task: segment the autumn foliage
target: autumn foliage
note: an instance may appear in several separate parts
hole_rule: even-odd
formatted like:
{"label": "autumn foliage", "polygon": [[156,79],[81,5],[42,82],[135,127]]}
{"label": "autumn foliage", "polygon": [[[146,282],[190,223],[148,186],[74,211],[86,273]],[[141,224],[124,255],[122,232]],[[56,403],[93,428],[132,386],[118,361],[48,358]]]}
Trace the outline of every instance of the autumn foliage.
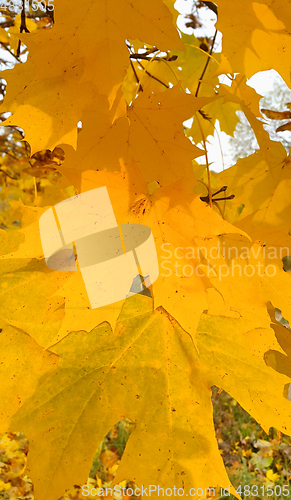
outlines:
{"label": "autumn foliage", "polygon": [[[29,441],[27,472],[33,483],[37,500],[56,500],[74,485],[85,485],[97,445],[117,422],[127,417],[136,423],[112,485],[127,479],[139,486],[158,485],[167,488],[229,487],[229,481],[215,438],[211,399],[212,385],[226,390],[268,433],[270,426],[291,436],[291,404],[288,398],[290,380],[291,332],[276,323],[273,310],[280,309],[284,318],[290,319],[290,280],[281,260],[291,254],[290,218],[291,159],[280,142],[271,141],[263,126],[265,117],[274,118],[271,110],[260,111],[260,96],[246,82],[255,72],[275,69],[290,87],[291,35],[291,12],[287,2],[276,0],[196,2],[196,7],[210,8],[222,37],[222,53],[215,47],[215,35],[205,42],[177,30],[174,0],[54,0],[54,15],[43,19],[26,11],[27,31],[20,15],[0,33],[2,42],[15,56],[17,64],[1,73],[7,84],[2,113],[7,155],[1,157],[2,200],[7,199],[10,207],[1,217],[1,238],[0,431],[23,432]],[[53,271],[46,266],[39,231],[39,217],[50,207],[67,198],[106,185],[118,224],[137,223],[152,228],[160,269],[159,279],[149,288],[150,293],[135,294],[120,302],[92,310],[80,272]],[[236,110],[243,111],[256,136],[260,149],[220,173],[212,173],[207,156],[207,141],[218,119],[221,129],[232,136],[237,122]],[[7,144],[11,130],[14,135],[13,160]],[[26,45],[29,53],[25,63],[20,56]],[[221,82],[220,75],[227,75],[228,84]],[[278,116],[290,119],[290,110]],[[194,118],[186,128],[182,122]]]}

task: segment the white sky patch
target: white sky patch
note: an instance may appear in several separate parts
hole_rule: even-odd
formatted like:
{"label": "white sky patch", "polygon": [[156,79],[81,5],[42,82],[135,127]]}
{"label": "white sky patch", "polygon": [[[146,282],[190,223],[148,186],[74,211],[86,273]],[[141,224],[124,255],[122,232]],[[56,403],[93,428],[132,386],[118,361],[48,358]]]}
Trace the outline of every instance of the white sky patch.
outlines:
{"label": "white sky patch", "polygon": [[248,80],[247,79],[247,84],[255,89],[258,94],[265,95],[265,94],[273,89],[274,81],[274,80],[278,74],[275,70],[267,70],[269,71],[265,71],[259,72],[254,75]]}
{"label": "white sky patch", "polygon": [[[217,120],[215,126],[218,132],[208,138],[207,147],[209,163],[211,163],[211,170],[218,172],[233,165],[232,156],[229,152],[229,136],[220,130],[219,123]],[[269,92],[271,92],[279,76],[275,69],[257,73],[247,80],[247,84],[254,88],[258,94],[264,96]],[[212,36],[214,33],[216,19],[214,13],[208,9],[200,9],[199,13],[201,20],[205,23],[205,27],[195,30],[195,36]],[[194,30],[185,26],[185,15],[190,14],[192,10],[193,0],[176,0],[175,7],[180,14],[177,21],[178,27],[180,30],[188,34],[192,34]],[[229,85],[229,79],[222,74],[219,80],[223,83]],[[205,164],[205,156],[195,159],[199,164]],[[190,120],[188,120],[183,124],[189,127]],[[218,37],[219,45],[222,39]],[[196,146],[202,147],[201,143]],[[289,90],[286,84],[286,89]]]}

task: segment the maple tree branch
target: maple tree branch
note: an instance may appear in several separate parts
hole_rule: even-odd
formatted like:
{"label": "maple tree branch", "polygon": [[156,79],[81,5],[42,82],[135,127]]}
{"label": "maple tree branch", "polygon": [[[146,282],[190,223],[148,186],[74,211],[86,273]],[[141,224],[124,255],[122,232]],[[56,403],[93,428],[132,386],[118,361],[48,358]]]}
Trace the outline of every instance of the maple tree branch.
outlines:
{"label": "maple tree branch", "polygon": [[55,22],[54,19],[54,9],[49,9],[49,7],[50,6],[46,5],[46,16],[50,18],[53,24]]}
{"label": "maple tree branch", "polygon": [[206,71],[210,60],[210,57],[208,56],[211,56],[213,51],[216,38],[217,34],[217,30],[216,28],[212,43],[211,48],[209,54],[207,54],[207,60],[201,75],[199,80],[198,83],[197,88],[195,93],[195,97],[199,96],[198,95],[201,84]]}
{"label": "maple tree branch", "polygon": [[[223,201],[230,200],[234,199],[235,195],[231,195],[214,199],[215,196],[227,190],[227,186],[223,186],[223,187],[219,189],[219,190],[212,194],[212,199],[213,203],[219,201]],[[200,199],[205,202],[208,203],[209,203],[210,198],[209,194],[206,196],[201,196]],[[203,184],[205,185],[204,182]],[[201,180],[200,182],[202,182]],[[207,188],[207,185],[206,186]]]}
{"label": "maple tree branch", "polygon": [[200,3],[207,7],[211,10],[216,14],[217,17],[218,15],[217,5],[210,1],[202,0],[200,2]]}
{"label": "maple tree branch", "polygon": [[6,155],[10,156],[12,158],[17,161],[18,160],[20,159],[10,153],[9,151],[2,150],[0,151]]}
{"label": "maple tree branch", "polygon": [[196,45],[188,44],[184,43],[185,46],[188,46],[194,49],[199,51],[204,54],[207,53],[208,57],[212,60],[219,66],[220,63],[209,53],[208,53],[204,50],[199,47],[195,46]]}
{"label": "maple tree branch", "polygon": [[214,207],[215,205],[218,209],[221,215],[222,219],[224,219],[224,216],[222,211],[218,203],[217,204],[215,200],[213,200]]}
{"label": "maple tree branch", "polygon": [[213,125],[211,121],[211,117],[207,115],[204,111],[200,110],[198,110],[199,114],[203,117],[203,119],[207,120]]}
{"label": "maple tree branch", "polygon": [[17,56],[10,50],[9,49],[4,43],[0,41],[1,46],[12,56],[19,62],[20,62]]}
{"label": "maple tree branch", "polygon": [[[158,61],[163,61],[163,62],[176,60],[178,56],[171,56],[169,59],[168,57],[156,58],[156,56],[149,57],[149,55],[158,52],[160,52],[158,48],[154,48],[148,50],[142,54],[131,53],[129,57],[131,66],[135,77],[138,84],[137,93],[139,90],[144,91],[141,85],[141,81],[138,76],[133,64],[132,59],[138,60],[139,64],[143,70],[143,72],[167,88],[170,87],[158,78],[151,74],[143,65],[140,61],[140,59],[146,60],[149,63],[153,61],[153,60]],[[126,44],[129,50],[132,50],[132,47],[128,44]]]}
{"label": "maple tree branch", "polygon": [[219,145],[221,155],[222,163],[223,170],[225,170],[224,158],[223,153],[220,137],[220,136],[217,129],[215,125],[212,124],[212,122],[210,122],[214,127],[215,132],[216,132]]}
{"label": "maple tree branch", "polygon": [[[156,52],[159,52],[159,49],[156,47],[151,48],[153,49],[149,49],[144,52],[143,55],[149,55]],[[132,55],[133,53],[133,47],[128,43],[126,43],[126,45],[131,52]]]}
{"label": "maple tree branch", "polygon": [[144,54],[140,54],[134,53],[129,55],[130,59],[135,59],[139,60],[140,59],[144,59],[150,61],[151,59],[152,58],[148,56],[150,55],[146,53]]}
{"label": "maple tree branch", "polygon": [[[6,28],[9,27],[14,26],[14,23],[12,19],[11,18],[6,21],[2,22],[1,21],[1,26],[2,28]],[[3,14],[3,12],[1,8],[0,11],[1,17]],[[4,16],[5,18],[5,14],[4,12]]]}
{"label": "maple tree branch", "polygon": [[222,192],[225,192],[227,190],[227,186],[223,186],[223,187],[219,189],[219,190],[214,193],[213,193],[212,197],[213,197]]}
{"label": "maple tree branch", "polygon": [[33,177],[34,184],[34,188],[35,200],[37,197],[37,190],[38,186],[36,180],[36,179],[37,178]]}
{"label": "maple tree branch", "polygon": [[[21,34],[24,30],[26,33],[30,33],[26,25],[25,6],[25,0],[22,0],[22,4],[21,19],[20,32]],[[18,58],[20,56],[21,40],[19,40],[16,54]]]}
{"label": "maple tree branch", "polygon": [[[175,78],[177,82],[181,82],[180,81],[178,77],[173,69],[171,65],[168,64],[169,60],[170,61],[174,59],[165,60],[167,59],[160,59],[160,61],[164,63],[171,71]],[[181,83],[181,90],[182,88],[184,92],[185,91],[182,85]]]}
{"label": "maple tree branch", "polygon": [[200,122],[197,115],[196,119],[197,118],[198,125],[202,136],[202,140],[204,148],[205,157],[206,161],[207,174],[208,180],[208,186],[209,200],[209,204],[212,209],[212,199],[211,186],[210,173],[208,157],[206,145],[206,143],[202,127],[201,126]]}
{"label": "maple tree branch", "polygon": [[22,4],[21,19],[20,32],[21,34],[24,30],[26,33],[30,33],[26,25],[25,7],[25,0],[22,0]]}
{"label": "maple tree branch", "polygon": [[13,180],[17,180],[18,178],[18,176],[14,176],[14,177],[9,174],[1,168],[0,167],[0,172],[7,176],[8,177]]}
{"label": "maple tree branch", "polygon": [[159,52],[159,49],[157,47],[153,47],[155,48],[149,49],[145,52],[144,51],[144,55],[148,55],[152,54],[156,52]]}
{"label": "maple tree branch", "polygon": [[208,117],[208,115],[201,110],[198,110],[198,111],[203,117],[203,118],[208,120],[211,124],[213,128],[216,133],[219,145],[219,147],[221,155],[222,164],[223,170],[225,170],[224,159],[222,147],[220,137],[217,128],[212,122],[210,117]]}
{"label": "maple tree branch", "polygon": [[138,89],[139,87],[142,92],[143,90],[143,89],[140,83],[139,78],[135,69],[133,62],[130,60],[131,67],[133,71],[136,81],[138,85]]}
{"label": "maple tree branch", "polygon": [[139,63],[142,68],[146,74],[161,84],[167,88],[168,88],[170,87],[158,78],[153,75],[147,71],[140,61],[139,62]]}
{"label": "maple tree branch", "polygon": [[[139,54],[133,53],[135,54],[130,54],[130,59],[144,60],[151,61],[152,58],[148,55],[144,54]],[[172,62],[170,61],[175,61],[178,57],[177,55],[173,55],[169,57],[165,56],[165,57],[156,58],[155,61],[159,62],[163,61],[167,61]]]}
{"label": "maple tree branch", "polygon": [[226,197],[216,198],[212,201],[218,202],[216,201],[222,201],[231,200],[235,198],[235,197],[234,193],[233,195],[228,196]]}
{"label": "maple tree branch", "polygon": [[[228,200],[232,200],[235,196],[236,195],[231,195],[226,197],[214,198],[217,195],[222,192],[224,192],[227,190],[227,186],[223,186],[223,187],[214,193],[212,195],[212,202],[213,206],[217,207],[220,213],[222,218],[224,219],[224,215],[221,209],[221,208],[217,202],[222,201],[226,202]],[[208,186],[203,181],[199,180],[199,182],[203,184],[206,188],[208,192],[208,196],[200,196],[200,200],[206,203],[210,203],[210,196],[211,192],[209,190]],[[224,204],[224,211],[225,209],[225,202]]]}

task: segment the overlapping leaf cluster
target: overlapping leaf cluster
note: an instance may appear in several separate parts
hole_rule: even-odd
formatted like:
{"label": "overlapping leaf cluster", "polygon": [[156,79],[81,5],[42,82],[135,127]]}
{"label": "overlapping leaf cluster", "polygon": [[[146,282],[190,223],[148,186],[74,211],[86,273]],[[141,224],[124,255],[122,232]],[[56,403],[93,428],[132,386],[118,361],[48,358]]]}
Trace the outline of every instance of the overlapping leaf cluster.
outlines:
{"label": "overlapping leaf cluster", "polygon": [[[290,85],[291,21],[287,5],[280,0],[233,2],[229,0],[217,0],[218,18],[217,27],[223,34],[221,54],[200,43],[194,35],[179,35],[173,1],[55,0],[55,26],[19,36],[29,49],[28,61],[2,73],[8,85],[2,109],[12,113],[3,124],[22,128],[33,155],[49,149],[50,168],[63,174],[60,182],[32,206],[19,202],[21,229],[1,232],[1,402],[1,430],[23,431],[30,442],[28,469],[38,499],[58,499],[72,484],[85,484],[97,444],[117,421],[127,417],[136,422],[114,482],[128,479],[143,487],[155,484],[164,487],[203,488],[230,485],[215,439],[212,417],[211,388],[214,384],[228,391],[268,432],[270,425],[285,433],[291,434],[291,407],[287,397],[291,371],[285,367],[290,350],[290,333],[275,335],[269,308],[278,307],[285,318],[290,318],[290,277],[283,269],[282,260],[290,247],[290,214],[291,160],[280,143],[272,142],[263,127],[259,105],[260,97],[245,81],[257,71],[275,68]],[[154,234],[161,273],[151,289],[152,298],[138,294],[120,303],[92,310],[80,273],[53,271],[46,266],[39,234],[39,216],[50,206],[68,196],[106,185],[119,224],[133,222],[148,225]],[[232,134],[236,124],[238,108],[244,112],[258,140],[260,150],[219,174],[211,174],[207,159],[207,139],[218,119],[222,130]],[[227,73],[231,86],[219,83],[218,75]],[[185,131],[182,122],[193,117],[193,125]],[[195,157],[206,156],[206,165],[197,165]],[[219,191],[226,200],[215,201]],[[177,262],[180,268],[186,272],[174,272]],[[249,266],[260,270],[250,275]],[[165,259],[171,272],[164,272]]]}

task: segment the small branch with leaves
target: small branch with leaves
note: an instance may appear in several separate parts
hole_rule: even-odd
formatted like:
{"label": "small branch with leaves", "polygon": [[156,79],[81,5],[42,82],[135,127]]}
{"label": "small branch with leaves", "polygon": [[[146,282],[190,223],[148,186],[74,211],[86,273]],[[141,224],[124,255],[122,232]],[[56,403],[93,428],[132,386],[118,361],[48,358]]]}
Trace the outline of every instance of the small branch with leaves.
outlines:
{"label": "small branch with leaves", "polygon": [[154,61],[159,62],[170,62],[174,61],[179,57],[176,55],[171,56],[168,52],[165,57],[157,54],[161,51],[156,47],[153,47],[144,51],[145,52],[139,53],[133,52],[133,47],[127,43],[127,46],[130,52],[129,58],[131,67],[134,74],[135,79],[138,85],[138,91],[143,91],[143,87],[142,87],[140,79],[138,76],[137,71],[132,61],[137,61],[139,66],[142,68],[144,74],[148,75],[148,76],[167,88],[170,86],[147,70],[145,66],[143,65],[141,61],[145,61],[149,63]]}

